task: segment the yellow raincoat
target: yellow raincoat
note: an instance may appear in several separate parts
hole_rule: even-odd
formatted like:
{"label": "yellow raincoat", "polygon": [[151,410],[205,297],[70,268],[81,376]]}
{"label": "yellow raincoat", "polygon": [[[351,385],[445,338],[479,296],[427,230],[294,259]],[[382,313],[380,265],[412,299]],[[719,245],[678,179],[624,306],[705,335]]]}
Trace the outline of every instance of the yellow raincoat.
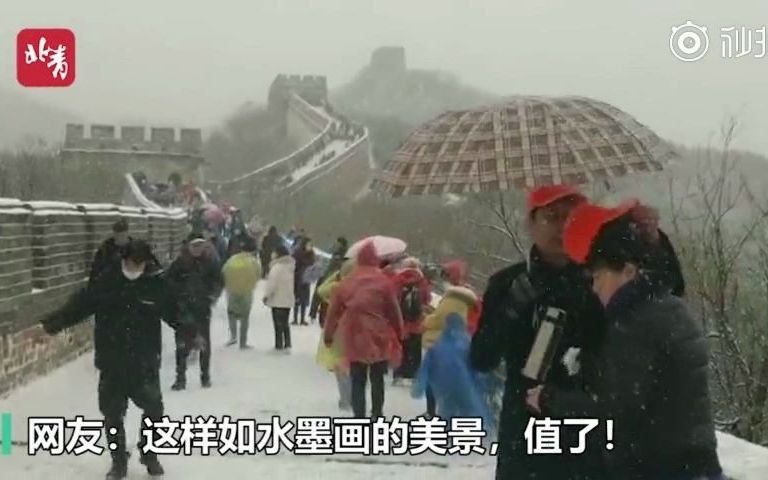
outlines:
{"label": "yellow raincoat", "polygon": [[434,311],[426,316],[423,323],[422,345],[425,350],[430,348],[437,340],[440,336],[445,326],[447,317],[452,313],[457,313],[467,322],[468,315],[470,310],[478,300],[477,295],[471,290],[467,288],[455,286],[450,286],[447,290]]}
{"label": "yellow raincoat", "polygon": [[[343,353],[340,336],[338,334],[334,337],[334,341],[330,347],[325,346],[322,334],[320,337],[316,357],[316,363],[330,371],[334,371],[342,365]],[[326,303],[330,302],[331,297],[334,290],[338,285],[343,277],[351,271],[354,266],[354,262],[346,261],[342,266],[340,270],[332,274],[318,287],[316,292],[321,301]]]}
{"label": "yellow raincoat", "polygon": [[261,266],[258,260],[251,254],[246,252],[242,252],[232,256],[225,264],[222,271],[224,277],[225,287],[228,293],[240,296],[251,296],[256,284],[261,277]]}

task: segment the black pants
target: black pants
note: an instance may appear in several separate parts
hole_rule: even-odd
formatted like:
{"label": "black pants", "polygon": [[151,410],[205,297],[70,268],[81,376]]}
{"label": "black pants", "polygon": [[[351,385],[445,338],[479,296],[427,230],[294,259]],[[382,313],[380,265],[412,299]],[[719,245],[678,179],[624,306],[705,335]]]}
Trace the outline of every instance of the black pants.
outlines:
{"label": "black pants", "polygon": [[286,348],[291,348],[291,341],[289,321],[290,313],[290,308],[272,308],[272,314],[275,336],[275,349],[280,350]]}
{"label": "black pants", "polygon": [[306,323],[306,318],[307,308],[310,302],[310,285],[300,282],[294,284],[294,288],[296,299],[294,310],[294,319],[293,323],[297,324],[299,320],[299,312],[301,315],[301,323]]}
{"label": "black pants", "polygon": [[[154,432],[143,424],[144,419],[148,418],[155,422],[159,422],[162,418],[164,411],[158,368],[137,369],[132,365],[118,371],[101,370],[98,387],[98,400],[100,412],[104,415],[107,443],[115,443],[118,447],[111,452],[112,458],[126,460],[126,438],[123,420],[127,410],[129,398],[143,412],[140,430],[149,430],[154,437]],[[147,442],[144,436],[140,432],[139,445],[140,451]],[[154,453],[149,453],[144,457],[152,457]],[[110,429],[115,429],[113,434]]]}
{"label": "black pants", "polygon": [[384,376],[387,371],[387,362],[384,361],[371,364],[356,362],[351,363],[350,368],[352,404],[354,415],[359,418],[366,418],[366,387],[368,378],[370,378],[371,388],[372,414],[374,418],[383,416],[384,392]]}
{"label": "black pants", "polygon": [[[194,319],[197,331],[202,336],[205,341],[206,348],[200,350],[199,357],[201,379],[210,379],[210,363],[211,353],[210,330],[210,308],[206,311],[196,312]],[[189,338],[184,337],[178,329],[175,334],[176,346],[176,370],[178,379],[186,380],[187,359],[191,351],[192,345],[188,344]]]}
{"label": "black pants", "polygon": [[403,350],[403,360],[401,364],[393,373],[394,378],[405,378],[412,379],[415,377],[421,363],[422,349],[422,338],[421,334],[411,334],[402,342]]}
{"label": "black pants", "polygon": [[260,259],[262,268],[262,279],[266,279],[269,272],[269,270],[271,254],[268,256],[263,255]]}
{"label": "black pants", "polygon": [[294,316],[293,324],[299,324],[299,315],[300,313],[301,323],[306,323],[306,314],[307,306],[303,304],[297,304],[294,308],[294,313],[293,318]]}

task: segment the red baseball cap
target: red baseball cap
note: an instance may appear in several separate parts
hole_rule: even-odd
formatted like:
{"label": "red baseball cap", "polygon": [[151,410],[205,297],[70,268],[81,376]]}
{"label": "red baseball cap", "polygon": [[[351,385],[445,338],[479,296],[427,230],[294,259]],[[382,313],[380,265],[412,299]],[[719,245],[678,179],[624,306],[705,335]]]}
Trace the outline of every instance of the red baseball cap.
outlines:
{"label": "red baseball cap", "polygon": [[575,197],[582,201],[586,201],[587,197],[580,191],[578,187],[571,185],[544,185],[531,190],[528,195],[527,202],[527,208],[529,214],[538,208],[544,207],[564,198],[571,197]]}
{"label": "red baseball cap", "polygon": [[627,213],[640,203],[634,199],[625,202],[615,208],[609,208],[589,203],[583,203],[575,208],[570,214],[563,228],[563,245],[566,252],[572,260],[581,264],[585,263],[590,251],[593,242],[603,226]]}

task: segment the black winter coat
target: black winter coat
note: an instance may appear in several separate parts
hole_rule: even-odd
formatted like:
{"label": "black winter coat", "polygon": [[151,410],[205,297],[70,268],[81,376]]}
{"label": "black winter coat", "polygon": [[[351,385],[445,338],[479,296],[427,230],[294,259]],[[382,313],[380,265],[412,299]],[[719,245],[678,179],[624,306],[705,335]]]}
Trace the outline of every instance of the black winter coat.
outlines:
{"label": "black winter coat", "polygon": [[272,254],[278,246],[284,243],[282,237],[278,234],[271,235],[267,233],[262,240],[260,254],[263,263],[268,264],[271,260],[271,256]]}
{"label": "black winter coat", "polygon": [[[567,324],[546,382],[563,390],[586,391],[589,387],[586,379],[593,368],[607,328],[602,306],[592,291],[590,281],[584,268],[574,264],[559,268],[546,265],[534,247],[531,251],[530,261],[516,264],[499,271],[490,278],[483,299],[483,308],[477,331],[472,340],[470,359],[475,370],[487,371],[497,368],[503,357],[506,368],[506,382],[500,422],[497,480],[526,479],[590,480],[603,478],[602,458],[594,448],[581,455],[527,455],[524,433],[531,415],[525,405],[526,391],[537,384],[520,373],[524,365],[537,332],[534,311],[541,319],[547,307],[561,308],[567,315]],[[662,233],[653,278],[657,283],[679,295],[684,291],[683,279],[674,249],[666,236]],[[527,272],[539,298],[524,305],[510,305],[510,289],[514,280]],[[581,348],[580,360],[583,369],[579,375],[570,376],[560,360],[569,348]],[[561,441],[569,444],[579,440],[576,436],[566,436]]]}
{"label": "black winter coat", "polygon": [[148,264],[145,274],[133,281],[126,279],[119,266],[106,268],[89,287],[84,288],[71,297],[63,307],[45,317],[42,322],[47,333],[55,333],[82,322],[95,314],[94,338],[95,364],[98,369],[115,372],[156,370],[160,368],[162,340],[161,333],[161,319],[174,329],[182,328],[190,340],[195,334],[193,326],[182,323],[179,315],[178,304],[160,270],[153,265]]}
{"label": "black winter coat", "polygon": [[186,248],[181,255],[173,262],[166,273],[166,277],[174,293],[179,299],[182,310],[193,309],[208,310],[220,295],[223,288],[223,278],[218,263],[209,256],[204,254],[198,257],[193,257]]}
{"label": "black winter coat", "polygon": [[562,390],[551,386],[546,386],[541,400],[544,413],[570,417],[612,419],[614,423],[614,448],[606,452],[606,462],[611,478],[631,480],[702,477],[721,473],[716,448],[716,441],[708,383],[708,342],[682,301],[640,277],[615,293],[606,309],[607,333],[589,383],[592,394]]}
{"label": "black winter coat", "polygon": [[[559,360],[570,347],[581,348],[585,358],[595,349],[602,336],[602,308],[597,298],[592,292],[583,269],[572,264],[560,269],[551,267],[541,261],[534,247],[531,256],[530,278],[533,285],[542,292],[537,302],[518,307],[519,315],[507,315],[509,292],[513,279],[527,271],[527,263],[520,263],[502,270],[491,277],[483,299],[483,308],[478,329],[472,340],[470,355],[473,368],[482,371],[494,370],[504,357],[506,369],[506,380],[503,404],[499,426],[499,446],[496,476],[497,480],[518,479],[555,479],[560,480],[583,479],[601,479],[601,458],[590,453],[589,448],[582,456],[556,455],[527,455],[524,433],[531,415],[525,407],[525,397],[528,389],[536,386],[536,382],[525,377],[521,373],[538,329],[534,322],[534,310],[541,316],[548,306],[560,308],[567,312],[567,324],[547,380],[564,389],[582,390],[584,385],[580,376],[570,376]],[[562,444],[572,443],[574,439],[563,437]]]}

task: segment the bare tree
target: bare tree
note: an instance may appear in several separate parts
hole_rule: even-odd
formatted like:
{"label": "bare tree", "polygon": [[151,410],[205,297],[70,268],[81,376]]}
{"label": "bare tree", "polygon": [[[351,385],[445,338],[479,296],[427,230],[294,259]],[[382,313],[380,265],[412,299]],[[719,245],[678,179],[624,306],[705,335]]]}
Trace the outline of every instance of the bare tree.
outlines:
{"label": "bare tree", "polygon": [[706,151],[706,164],[694,180],[683,186],[670,182],[670,204],[673,210],[672,222],[689,286],[690,302],[712,342],[712,365],[714,399],[717,418],[720,427],[752,442],[765,443],[768,439],[768,430],[765,425],[768,400],[768,324],[765,320],[768,309],[768,241],[765,234],[768,205],[761,205],[751,193],[746,179],[739,173],[730,148],[738,123],[731,118],[722,130],[722,149],[717,153],[711,148]]}

